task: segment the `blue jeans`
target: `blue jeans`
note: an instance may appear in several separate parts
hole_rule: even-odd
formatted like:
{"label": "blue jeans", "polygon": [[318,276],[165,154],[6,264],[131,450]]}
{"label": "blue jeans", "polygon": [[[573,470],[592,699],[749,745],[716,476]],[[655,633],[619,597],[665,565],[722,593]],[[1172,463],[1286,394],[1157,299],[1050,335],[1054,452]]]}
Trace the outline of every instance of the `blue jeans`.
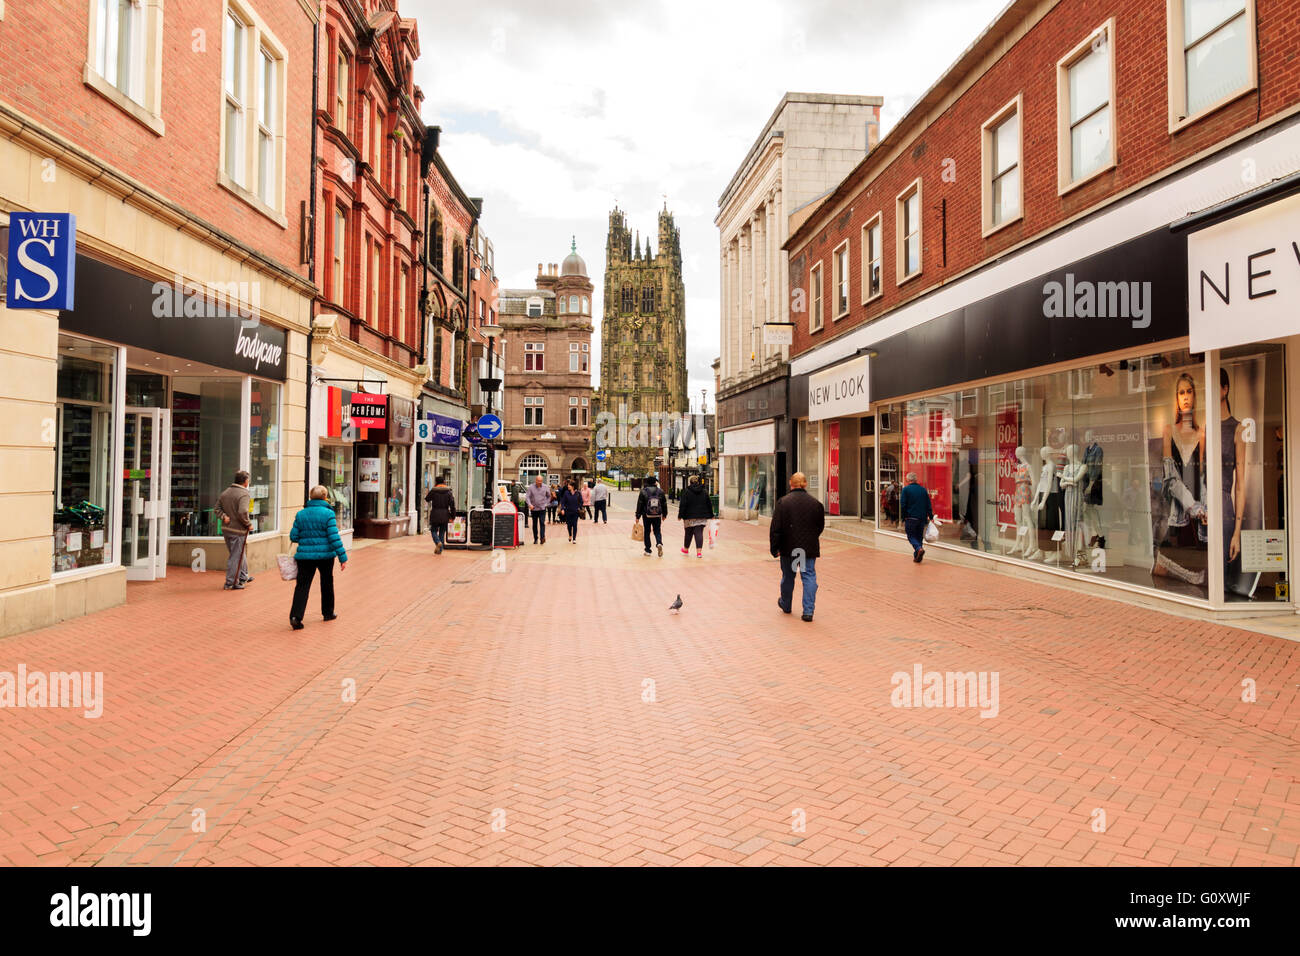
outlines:
{"label": "blue jeans", "polygon": [[912,517],[904,518],[905,531],[907,538],[913,548],[914,552],[924,547],[924,531],[927,523],[924,519]]}
{"label": "blue jeans", "polygon": [[[804,568],[799,572],[802,584],[802,602],[803,614],[811,616],[814,612],[815,598],[818,586],[815,571],[815,558],[804,558]],[[791,554],[783,554],[779,556],[782,575],[780,589],[780,599],[783,608],[790,608],[792,603],[795,573]]]}
{"label": "blue jeans", "polygon": [[445,544],[447,529],[447,524],[431,523],[430,528],[433,541],[436,544]]}

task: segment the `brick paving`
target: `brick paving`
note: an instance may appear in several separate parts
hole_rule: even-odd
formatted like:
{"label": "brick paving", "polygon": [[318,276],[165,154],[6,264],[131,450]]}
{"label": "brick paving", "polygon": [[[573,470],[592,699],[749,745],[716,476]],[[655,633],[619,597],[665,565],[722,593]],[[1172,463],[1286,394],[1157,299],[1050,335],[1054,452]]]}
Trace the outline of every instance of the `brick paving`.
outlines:
{"label": "brick paving", "polygon": [[[486,553],[434,552],[425,537],[359,547],[338,582],[340,620],[322,623],[315,605],[298,633],[286,624],[291,585],[264,571],[244,593],[222,592],[220,575],[172,568],[165,583],[130,585],[127,606],[0,641],[0,671],[103,671],[106,703],[98,720],[69,709],[0,709],[0,862],[7,864],[305,864],[1294,865],[1300,861],[1300,760],[1296,757],[1300,644],[994,575],[831,542],[824,545],[816,619],[810,625],[775,608],[776,572],[763,529],[729,522],[703,560],[680,555],[680,523],[668,520],[664,558],[641,558],[624,511],[606,528],[583,522],[577,546],[553,525],[548,546],[509,552],[501,574]],[[924,670],[997,672],[999,709],[893,707],[892,674]],[[1244,679],[1255,680],[1257,701],[1241,701]]]}

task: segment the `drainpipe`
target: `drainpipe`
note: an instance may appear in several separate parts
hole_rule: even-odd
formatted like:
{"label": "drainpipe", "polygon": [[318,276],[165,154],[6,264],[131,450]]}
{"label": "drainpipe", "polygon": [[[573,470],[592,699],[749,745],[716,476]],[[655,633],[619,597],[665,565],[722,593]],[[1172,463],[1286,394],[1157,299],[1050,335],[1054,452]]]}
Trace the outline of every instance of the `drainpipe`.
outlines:
{"label": "drainpipe", "polygon": [[[314,286],[316,279],[317,168],[318,162],[318,125],[317,116],[318,102],[320,18],[324,11],[318,6],[318,16],[313,31],[313,74],[311,124],[310,208],[308,230],[308,277]],[[311,444],[313,375],[312,354],[314,339],[314,319],[320,296],[314,294],[309,317],[309,328],[307,336],[306,369],[304,476],[303,502],[307,501],[312,485],[310,450]]]}

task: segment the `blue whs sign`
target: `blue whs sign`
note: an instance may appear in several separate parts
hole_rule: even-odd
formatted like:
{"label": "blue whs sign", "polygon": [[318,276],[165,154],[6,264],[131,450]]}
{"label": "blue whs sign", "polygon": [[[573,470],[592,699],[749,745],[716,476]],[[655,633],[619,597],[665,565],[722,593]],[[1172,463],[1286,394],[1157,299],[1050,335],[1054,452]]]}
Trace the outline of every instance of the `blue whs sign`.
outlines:
{"label": "blue whs sign", "polygon": [[6,306],[11,309],[73,310],[74,305],[76,242],[76,220],[73,214],[16,213],[10,215],[7,261]]}

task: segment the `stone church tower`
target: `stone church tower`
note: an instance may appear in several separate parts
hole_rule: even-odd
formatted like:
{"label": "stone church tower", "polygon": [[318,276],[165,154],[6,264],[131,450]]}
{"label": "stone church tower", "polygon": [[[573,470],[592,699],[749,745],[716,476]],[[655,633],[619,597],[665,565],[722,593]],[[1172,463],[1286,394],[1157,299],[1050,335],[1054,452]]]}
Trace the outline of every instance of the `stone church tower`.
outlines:
{"label": "stone church tower", "polygon": [[617,437],[607,429],[608,441],[602,442],[602,431],[597,428],[596,443],[610,451],[610,466],[633,475],[645,475],[653,469],[658,433],[653,423],[672,413],[680,417],[689,411],[685,336],[685,299],[679,231],[666,207],[658,216],[657,250],[629,231],[624,212],[616,207],[610,214],[604,283],[600,386],[596,404],[600,417],[596,423],[618,421]]}

